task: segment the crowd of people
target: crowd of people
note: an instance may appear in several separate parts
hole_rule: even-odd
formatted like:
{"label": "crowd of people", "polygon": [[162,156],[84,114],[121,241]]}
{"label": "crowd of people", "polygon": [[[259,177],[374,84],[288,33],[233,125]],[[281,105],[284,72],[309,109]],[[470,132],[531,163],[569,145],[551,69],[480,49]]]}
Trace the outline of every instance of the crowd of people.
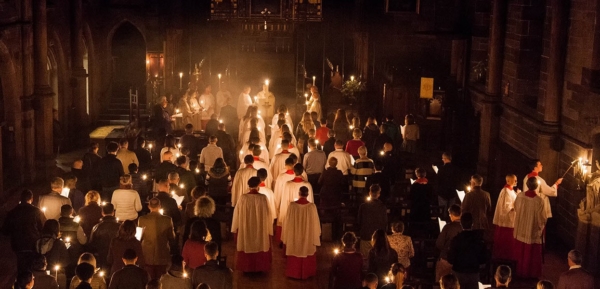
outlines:
{"label": "crowd of people", "polygon": [[[272,255],[280,250],[286,257],[285,276],[296,279],[306,279],[317,275],[317,247],[321,246],[322,232],[321,219],[333,217],[334,228],[328,234],[341,239],[341,249],[336,249],[330,269],[329,288],[415,288],[423,281],[410,276],[416,252],[412,238],[404,233],[407,224],[414,232],[446,220],[435,241],[438,252],[433,283],[439,283],[440,288],[479,288],[480,267],[492,259],[513,260],[514,268],[504,265],[497,267],[494,287],[508,287],[513,277],[542,278],[542,249],[547,219],[552,216],[548,198],[556,196],[562,178],[550,186],[537,174],[542,171],[541,161],[535,160],[530,174],[525,177],[522,191],[517,188],[517,176],[508,174],[494,211],[489,193],[482,190],[483,177],[472,175],[464,200],[458,193],[462,186],[460,170],[453,165],[451,153],[443,153],[441,167],[434,166],[435,182],[428,182],[426,168],[415,168],[412,183],[401,198],[399,181],[404,179],[403,157],[418,152],[419,128],[413,115],[406,115],[404,125],[398,125],[390,115],[379,126],[375,117],[368,117],[362,130],[360,115],[338,108],[332,122],[322,110],[317,89],[312,86],[310,100],[295,130],[287,107],[281,104],[271,119],[264,120],[247,86],[240,95],[237,108],[232,107],[231,93],[221,88],[215,100],[208,85],[201,94],[188,90],[178,103],[186,123],[184,135],[175,138],[167,98],[162,98],[154,110],[154,143],[139,135],[130,147],[128,139],[106,144],[106,155],[101,157],[98,143],[91,144],[89,151],[74,163],[71,172],[50,182],[50,192],[41,196],[35,206],[33,193],[27,189],[21,193],[20,204],[8,214],[2,230],[11,237],[12,248],[17,256],[19,272],[14,288],[120,288],[233,288],[233,272],[221,254],[223,242],[232,235],[236,250],[234,269],[245,273],[271,271]],[[593,277],[582,270],[582,254],[574,250],[568,254],[570,270],[562,275],[557,288],[593,288]],[[337,221],[343,209],[355,213],[355,226],[345,230]],[[410,212],[405,216],[396,215],[389,205],[400,202],[407,204]],[[553,288],[549,281],[541,280],[536,288]],[[493,232],[493,241],[485,239],[486,232]],[[442,207],[437,216],[432,207]]]}

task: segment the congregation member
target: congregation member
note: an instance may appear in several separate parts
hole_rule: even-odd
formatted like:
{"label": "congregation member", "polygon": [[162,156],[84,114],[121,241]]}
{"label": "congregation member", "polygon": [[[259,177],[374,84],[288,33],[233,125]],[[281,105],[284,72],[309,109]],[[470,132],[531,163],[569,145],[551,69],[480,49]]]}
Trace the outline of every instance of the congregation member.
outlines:
{"label": "congregation member", "polygon": [[362,280],[362,285],[361,289],[377,289],[379,284],[379,279],[377,275],[373,273],[368,273],[365,277],[363,281]]}
{"label": "congregation member", "polygon": [[460,284],[460,288],[467,289],[479,289],[479,271],[480,265],[487,262],[487,255],[485,242],[483,239],[483,232],[479,230],[473,230],[473,216],[469,213],[463,212],[460,219],[460,223],[463,230],[454,237],[450,243],[448,251],[448,257],[447,261],[452,265],[452,274],[458,278]]}
{"label": "congregation member", "polygon": [[85,175],[89,178],[90,182],[91,189],[97,190],[101,189],[100,181],[99,164],[102,157],[98,154],[99,148],[99,144],[95,142],[92,142],[89,147],[88,151],[84,154],[82,158],[83,162],[82,170]]}
{"label": "congregation member", "polygon": [[220,250],[222,243],[221,225],[219,221],[214,218],[215,209],[215,203],[213,199],[208,196],[201,196],[195,203],[194,211],[195,215],[193,218],[187,220],[182,238],[182,243],[185,244],[190,235],[191,229],[192,224],[197,221],[201,221],[205,223],[210,235],[213,242],[217,243]]}
{"label": "congregation member", "polygon": [[[78,159],[73,162],[73,163],[71,167],[71,172],[70,172],[77,180],[77,188],[82,192],[86,192],[90,190],[91,190],[91,185],[90,178],[83,169],[83,160],[79,159]],[[77,207],[76,212],[78,209]]]}
{"label": "congregation member", "polygon": [[335,255],[332,260],[329,284],[331,289],[359,288],[361,285],[361,277],[363,262],[363,255],[355,249],[355,245],[358,240],[355,234],[351,231],[344,234],[341,240],[343,248],[342,248],[341,252],[334,252]]}
{"label": "congregation member", "polygon": [[[127,265],[133,265],[137,264],[140,268],[145,268],[144,254],[140,240],[136,239],[136,223],[131,220],[126,220],[121,223],[116,237],[111,240],[107,257],[107,265],[111,267],[109,273],[113,274]],[[127,253],[128,250],[133,250],[134,256],[131,252]],[[126,255],[130,256],[127,258],[124,256]],[[121,259],[129,260],[127,262]]]}
{"label": "congregation member", "polygon": [[358,159],[360,157],[359,154],[358,149],[365,146],[365,143],[361,140],[362,136],[362,132],[359,127],[355,127],[352,131],[352,133],[353,139],[348,141],[345,146],[345,151],[351,155],[354,159]]}
{"label": "congregation member", "polygon": [[346,111],[343,109],[337,109],[334,120],[332,125],[332,129],[335,133],[336,140],[340,140],[342,143],[342,148],[350,138],[350,133],[349,129],[350,125],[347,118]]}
{"label": "congregation member", "polygon": [[79,209],[78,214],[80,218],[80,224],[83,229],[86,236],[90,236],[92,230],[95,225],[99,223],[102,216],[102,209],[100,201],[100,194],[96,191],[89,191],[85,197],[85,206]]}
{"label": "congregation member", "polygon": [[426,170],[422,168],[418,168],[414,171],[417,178],[414,182],[410,187],[409,195],[410,201],[410,213],[409,217],[412,222],[428,222],[431,220],[431,216],[430,203],[434,203],[433,188],[426,177]]}
{"label": "congregation member", "polygon": [[460,205],[454,204],[448,210],[450,218],[450,222],[445,225],[438,236],[436,242],[436,248],[440,251],[440,255],[438,260],[436,263],[436,267],[435,271],[436,279],[434,280],[439,280],[444,276],[451,273],[452,269],[452,264],[448,262],[448,251],[450,247],[451,242],[457,234],[463,231],[462,227],[460,222],[462,213]]}
{"label": "congregation member", "polygon": [[548,211],[546,211],[545,202],[540,195],[536,194],[538,187],[538,179],[535,177],[529,177],[524,187],[530,189],[517,195],[514,203],[515,211],[515,226],[513,231],[513,235],[515,239],[514,246],[514,258],[517,262],[517,267],[515,275],[519,277],[538,278],[542,277],[542,243],[543,235],[548,215]]}
{"label": "congregation member", "polygon": [[204,245],[210,240],[210,236],[205,222],[201,220],[197,220],[192,223],[190,228],[190,232],[189,237],[186,241],[183,247],[182,254],[183,260],[185,263],[185,267],[193,270],[206,262],[206,259],[204,255]]}
{"label": "congregation member", "polygon": [[451,274],[447,274],[440,278],[439,284],[441,289],[461,289],[458,278],[454,275],[450,273]]}
{"label": "congregation member", "polygon": [[233,289],[233,273],[231,269],[225,266],[227,264],[220,264],[217,258],[219,254],[217,243],[211,241],[204,245],[204,255],[207,260],[205,264],[194,269],[192,275],[192,288],[200,288],[201,284],[205,284],[209,286],[210,289]]}
{"label": "congregation member", "polygon": [[232,180],[229,167],[228,168],[226,164],[222,158],[217,158],[205,177],[205,185],[207,186],[209,194],[215,201],[217,204],[224,205],[228,202],[230,190],[232,186]]}
{"label": "congregation member", "polygon": [[402,130],[402,136],[403,140],[402,147],[403,151],[410,153],[415,153],[417,146],[417,141],[419,140],[420,136],[419,126],[415,123],[415,117],[411,114],[405,115],[405,124]]}
{"label": "congregation member", "polygon": [[[78,264],[75,270],[76,277],[78,278],[79,282],[77,286],[75,287],[70,288],[72,289],[98,289],[98,287],[94,288],[92,285],[92,281],[94,274],[95,268],[91,264],[85,263],[80,263],[82,264]],[[106,289],[105,285],[102,289]],[[72,284],[74,283],[73,281]]]}
{"label": "congregation member", "polygon": [[185,134],[181,137],[179,142],[182,149],[186,148],[190,151],[189,155],[191,160],[198,160],[201,150],[200,145],[200,141],[194,134],[194,127],[192,123],[187,123],[184,128]]}
{"label": "congregation member", "polygon": [[367,256],[367,272],[374,273],[379,277],[379,284],[384,284],[385,278],[392,264],[396,263],[398,260],[398,254],[390,245],[386,236],[385,230],[378,229],[372,234],[371,243],[371,247]]}
{"label": "congregation member", "polygon": [[128,168],[130,164],[134,163],[135,164],[139,166],[139,162],[136,153],[128,149],[129,145],[129,143],[127,139],[121,139],[119,142],[119,146],[120,146],[116,155],[116,157],[121,163],[123,167],[124,174],[128,174],[130,173]]}
{"label": "congregation member", "polygon": [[379,134],[375,139],[371,148],[373,152],[373,157],[374,157],[378,154],[380,154],[382,150],[383,151],[385,142],[386,143],[393,143],[393,140],[386,134],[386,130],[384,125],[383,124],[379,126]]}
{"label": "congregation member", "polygon": [[589,273],[582,268],[583,258],[583,254],[577,250],[571,250],[568,254],[567,262],[569,266],[569,270],[565,272],[561,273],[557,286],[557,289],[594,289],[594,277]]}
{"label": "congregation member", "polygon": [[490,216],[492,211],[490,195],[488,192],[482,190],[481,186],[484,178],[476,174],[471,177],[470,182],[471,190],[467,192],[461,206],[463,214],[466,213],[470,213],[473,218],[473,230],[487,230],[489,226],[488,216]]}
{"label": "congregation member", "polygon": [[232,136],[226,131],[226,127],[225,123],[219,123],[218,130],[215,134],[217,141],[216,145],[222,149],[223,155],[225,161],[229,167],[236,167],[236,153],[235,142]]}
{"label": "congregation member", "polygon": [[98,163],[98,171],[100,175],[100,181],[102,189],[101,193],[102,195],[102,200],[108,202],[110,201],[112,197],[113,191],[119,188],[119,184],[120,178],[124,173],[123,166],[121,162],[117,157],[117,153],[119,149],[119,145],[115,142],[109,142],[106,147],[107,153]]}
{"label": "congregation member", "polygon": [[[226,97],[225,100],[225,105],[221,107],[221,109],[219,112],[220,124],[223,124],[223,130],[224,130],[226,126],[225,124],[237,124],[239,121],[237,115],[237,110],[236,108],[232,106],[232,98],[230,97]],[[230,130],[236,135],[235,131],[237,126],[235,125],[231,125],[227,128]]]}
{"label": "congregation member", "polygon": [[512,174],[506,175],[506,183],[499,195],[497,202],[493,219],[493,224],[495,225],[494,234],[494,238],[492,254],[493,258],[506,259],[513,259],[512,253],[514,250],[513,246],[514,240],[513,234],[514,228],[515,214],[514,203],[518,193],[520,193],[519,189],[515,190],[517,183],[517,177]]}
{"label": "congregation member", "polygon": [[451,205],[457,202],[458,197],[456,191],[460,179],[459,173],[457,169],[452,163],[452,155],[448,152],[444,152],[442,155],[442,159],[443,165],[438,169],[437,174],[436,193],[438,197],[438,201],[439,205],[443,207],[445,212]]}
{"label": "congregation member", "polygon": [[170,192],[168,179],[164,179],[159,181],[156,187],[158,192],[154,194],[154,198],[158,199],[160,201],[160,205],[163,210],[163,214],[170,217],[175,227],[176,228],[181,225],[182,220],[181,213],[179,209],[176,201],[169,192]]}
{"label": "congregation member", "polygon": [[397,262],[402,265],[402,269],[409,268],[411,263],[410,259],[414,257],[415,253],[411,237],[404,235],[404,223],[400,222],[396,222],[391,224],[392,231],[392,235],[387,236],[390,247],[396,251],[398,255],[398,259]]}
{"label": "congregation member", "polygon": [[398,288],[405,289],[414,289],[412,286],[408,285],[403,285],[406,277],[406,268],[400,263],[394,263],[391,267],[388,274],[389,277],[391,282],[390,282],[382,287],[380,288],[385,289],[394,289]]}
{"label": "congregation member", "polygon": [[148,281],[149,277],[148,272],[141,268],[137,264],[138,256],[135,250],[131,249],[127,249],[123,252],[121,260],[117,261],[122,262],[123,266],[118,270],[114,272],[110,280],[109,289],[144,289]]}
{"label": "congregation member", "polygon": [[146,140],[142,136],[138,136],[136,140],[136,146],[134,151],[138,160],[139,164],[139,170],[142,172],[146,172],[150,170],[152,159],[151,149],[147,149],[146,146]]}
{"label": "congregation member", "polygon": [[319,208],[334,207],[340,207],[342,203],[342,196],[348,195],[348,183],[346,178],[341,171],[337,169],[337,158],[333,157],[328,159],[328,168],[324,170],[319,179],[318,183],[320,187],[319,202]]}
{"label": "congregation member", "polygon": [[[563,178],[557,179],[552,186],[549,186],[544,179],[539,176],[543,169],[543,165],[539,159],[534,159],[531,163],[530,167],[531,171],[524,179],[523,191],[526,192],[530,190],[534,190],[537,195],[543,200],[544,207],[544,211],[546,215],[546,218],[552,218],[552,215],[549,197],[557,197],[558,193],[558,187],[562,182]],[[537,181],[538,186],[534,189],[528,186],[527,180],[534,177]]]}
{"label": "congregation member", "polygon": [[286,264],[285,276],[297,279],[306,279],[316,275],[317,269],[316,247],[321,245],[320,241],[321,229],[317,209],[314,203],[308,200],[310,192],[309,187],[303,186],[298,189],[298,199],[290,204],[283,222],[281,239],[285,246]]}
{"label": "congregation member", "polygon": [[329,158],[330,153],[334,151],[335,151],[335,144],[336,140],[335,135],[335,131],[331,129],[332,130],[328,130],[327,135],[328,137],[326,141],[321,143],[323,143],[323,150]]}
{"label": "congregation member", "polygon": [[[345,176],[349,174],[350,171],[353,166],[355,161],[353,157],[343,149],[344,144],[343,141],[338,139],[335,143],[335,151],[328,154],[328,159],[335,157],[338,161],[338,165],[337,167]],[[325,167],[326,169],[330,166],[327,163]]]}
{"label": "congregation member", "polygon": [[547,280],[540,280],[536,285],[536,289],[554,289],[555,287],[551,281]]}
{"label": "congregation member", "polygon": [[323,151],[318,148],[316,141],[313,137],[308,140],[308,151],[305,155],[302,163],[305,168],[308,180],[312,187],[314,192],[320,192],[319,180],[322,173],[324,169],[327,157]]}
{"label": "congregation member", "polygon": [[176,159],[177,168],[175,172],[179,175],[179,184],[183,186],[183,191],[185,192],[186,200],[188,200],[192,189],[196,187],[196,183],[195,176],[193,172],[189,170],[189,163],[188,158],[184,156],[181,156]]}
{"label": "congregation member", "polygon": [[380,189],[379,185],[371,185],[369,193],[369,199],[359,207],[357,219],[357,223],[359,231],[359,236],[361,241],[360,246],[361,253],[366,257],[369,253],[372,247],[372,239],[373,233],[377,230],[382,230],[386,233],[388,224],[387,209],[384,203],[379,199],[380,193]]}
{"label": "congregation member", "polygon": [[96,253],[98,266],[101,267],[105,267],[106,261],[108,254],[110,244],[113,238],[117,237],[120,225],[114,215],[116,213],[113,205],[109,203],[102,207],[102,217],[97,225],[95,225],[91,232],[89,239],[89,246]]}
{"label": "congregation member", "polygon": [[127,174],[122,176],[120,182],[120,188],[114,191],[111,203],[114,207],[115,211],[115,216],[117,219],[122,221],[127,220],[135,220],[138,218],[138,214],[142,209],[142,204],[139,193],[133,189],[132,176]]}
{"label": "congregation member", "polygon": [[231,232],[237,234],[236,250],[237,259],[236,270],[244,272],[266,272],[270,270],[271,266],[271,257],[270,239],[273,234],[272,217],[269,212],[267,197],[257,192],[261,180],[257,177],[252,177],[248,180],[249,192],[241,196],[239,202],[235,208],[231,228]]}
{"label": "congregation member", "polygon": [[188,276],[183,265],[183,258],[178,254],[174,254],[171,258],[170,266],[165,274],[160,277],[160,282],[163,288],[191,289],[192,289],[192,285],[191,280]]}
{"label": "congregation member", "polygon": [[242,194],[248,192],[248,179],[251,177],[256,176],[257,172],[253,165],[255,159],[250,155],[246,155],[244,158],[244,167],[238,170],[237,171],[233,180],[231,191],[231,203],[234,208]]}
{"label": "congregation member", "polygon": [[216,136],[212,135],[209,138],[209,145],[202,149],[200,156],[199,163],[200,163],[201,171],[207,172],[211,169],[215,162],[219,158],[223,158],[223,152],[221,148],[216,145],[218,140]]}
{"label": "congregation member", "polygon": [[180,148],[176,145],[176,137],[170,134],[165,137],[164,141],[164,145],[161,149],[159,155],[164,155],[164,153],[169,152],[171,153],[169,161],[170,161],[173,165],[176,159],[176,158],[180,156],[181,154]]}
{"label": "congregation member", "polygon": [[366,147],[369,152],[369,157],[373,158],[378,151],[374,151],[374,147],[375,141],[377,137],[379,134],[379,127],[377,126],[377,122],[375,118],[373,117],[368,117],[364,128],[363,128],[361,141],[362,140],[364,142]]}
{"label": "congregation member", "polygon": [[364,145],[357,148],[358,155],[352,167],[350,168],[352,176],[352,184],[355,194],[355,198],[362,199],[364,198],[365,191],[367,180],[374,172],[374,161],[367,157],[367,149]]}
{"label": "congregation member", "polygon": [[205,130],[204,130],[207,135],[212,136],[217,132],[218,128],[219,121],[217,119],[217,114],[212,114],[210,117],[209,121],[206,123]]}
{"label": "congregation member", "polygon": [[[82,228],[78,222],[76,222],[72,216],[73,212],[73,208],[69,205],[63,205],[61,208],[61,218],[57,221],[59,221],[60,235],[65,242],[69,254],[70,264],[74,264],[81,253],[83,248],[82,245],[86,245],[88,238],[84,233]],[[74,269],[74,265],[72,268],[65,268],[68,270]]]}
{"label": "congregation member", "polygon": [[[59,289],[58,284],[56,278],[50,275],[46,272],[48,265],[44,256],[40,254],[36,254],[33,260],[31,268],[32,270],[33,276],[35,280],[35,288],[44,289]],[[22,272],[26,270],[18,270]]]}
{"label": "congregation member", "polygon": [[156,166],[154,173],[154,179],[157,184],[160,180],[165,180],[169,177],[168,176],[169,173],[177,171],[177,166],[172,162],[173,154],[172,152],[168,151],[167,151],[161,154],[161,163]]}
{"label": "congregation member", "polygon": [[141,201],[145,202],[148,198],[149,194],[148,183],[148,174],[141,174],[137,165],[133,164],[129,164],[129,168],[131,179],[132,186],[131,189],[137,192],[139,196]]}
{"label": "congregation member", "polygon": [[51,184],[51,189],[50,193],[41,196],[38,203],[38,207],[42,209],[43,212],[46,219],[53,219],[58,220],[60,217],[60,210],[61,206],[66,204],[71,205],[71,200],[66,197],[61,195],[64,185],[64,179],[56,177],[52,179]]}
{"label": "congregation member", "polygon": [[51,268],[55,269],[58,283],[61,288],[66,288],[66,277],[64,268],[69,266],[69,256],[66,245],[60,237],[60,226],[58,221],[54,219],[48,219],[44,224],[42,229],[40,238],[35,242],[35,252],[44,256]]}
{"label": "congregation member", "polygon": [[144,228],[142,236],[142,248],[145,260],[145,269],[149,274],[151,279],[156,279],[166,273],[167,265],[170,260],[171,244],[174,244],[175,236],[173,222],[169,216],[165,216],[160,213],[161,205],[161,200],[154,198],[148,202],[148,207],[150,211],[147,215],[140,217],[138,221],[138,226]]}
{"label": "congregation member", "polygon": [[72,173],[67,173],[64,177],[64,186],[63,190],[68,190],[68,197],[71,201],[72,208],[77,212],[84,204],[84,193],[76,187],[78,183],[78,178]]}
{"label": "congregation member", "polygon": [[323,117],[320,120],[320,126],[317,128],[315,133],[315,137],[319,144],[324,145],[329,138],[329,129],[327,126],[327,118]]}
{"label": "congregation member", "polygon": [[[88,283],[90,287],[88,288],[97,289],[106,289],[107,287],[106,281],[103,275],[103,271],[97,271],[101,268],[97,264],[96,259],[93,254],[89,253],[82,253],[77,262],[77,267],[75,268],[76,276],[73,277],[70,284],[70,288],[73,289],[79,288],[82,283]],[[77,274],[77,268],[82,264],[89,264],[93,269],[91,278],[86,279]]]}
{"label": "congregation member", "polygon": [[512,279],[512,272],[510,267],[505,265],[502,265],[498,266],[495,272],[494,277],[495,284],[494,288],[508,288],[509,284]]}

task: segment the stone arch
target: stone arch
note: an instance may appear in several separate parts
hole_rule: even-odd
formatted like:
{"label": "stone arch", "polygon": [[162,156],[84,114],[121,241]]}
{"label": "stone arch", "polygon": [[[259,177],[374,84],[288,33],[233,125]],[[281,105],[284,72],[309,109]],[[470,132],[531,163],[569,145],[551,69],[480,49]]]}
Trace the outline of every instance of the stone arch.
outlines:
{"label": "stone arch", "polygon": [[147,42],[146,33],[145,29],[143,29],[141,25],[136,24],[136,22],[131,20],[127,18],[124,18],[119,21],[113,25],[111,30],[109,31],[108,36],[107,46],[109,53],[110,56],[112,52],[112,44],[115,32],[123,25],[126,24],[130,24],[137,29],[144,39],[144,43],[146,46]]}
{"label": "stone arch", "polygon": [[[119,99],[123,102],[128,102],[128,92],[131,87],[136,87],[140,88],[144,86],[146,82],[146,56],[147,50],[146,39],[141,29],[131,21],[125,19],[112,29],[109,35],[108,42],[110,46],[108,50],[109,64],[108,71],[111,76],[110,84],[111,98],[111,103],[115,103],[114,99]],[[145,98],[143,92],[139,100],[143,102]]]}

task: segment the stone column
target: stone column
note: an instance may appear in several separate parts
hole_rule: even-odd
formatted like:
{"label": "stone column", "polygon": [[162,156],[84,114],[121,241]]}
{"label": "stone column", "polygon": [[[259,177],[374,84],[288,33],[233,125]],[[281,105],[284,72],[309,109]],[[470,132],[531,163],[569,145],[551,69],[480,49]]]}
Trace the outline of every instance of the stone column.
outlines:
{"label": "stone column", "polygon": [[33,11],[34,67],[34,95],[33,104],[35,111],[36,161],[38,173],[38,179],[48,179],[52,176],[55,166],[55,162],[53,154],[53,131],[52,127],[53,121],[53,93],[48,81],[47,67],[48,51],[47,21],[46,6],[46,0],[34,0],[32,7]]}
{"label": "stone column", "polygon": [[84,132],[83,128],[89,124],[89,117],[86,108],[86,83],[87,73],[83,66],[83,53],[82,18],[82,0],[71,0],[71,57],[72,61],[70,85],[72,90],[72,96],[74,108],[74,116],[71,120],[75,122],[69,126],[74,129],[68,133],[73,135],[70,139],[74,141],[87,139],[80,135],[80,133]]}
{"label": "stone column", "polygon": [[499,96],[501,91],[503,55],[504,39],[505,25],[507,9],[507,0],[494,0],[490,26],[489,49],[488,70],[486,90],[487,95]]}
{"label": "stone column", "polygon": [[[20,168],[23,173],[23,181],[30,183],[36,179],[36,152],[35,117],[35,113],[33,108],[34,92],[34,66],[33,59],[34,41],[32,19],[32,3],[29,1],[23,1],[29,4],[23,7],[23,17],[24,23],[22,27],[22,45],[23,49],[22,64],[22,96],[20,104],[22,113],[20,117],[22,125],[22,136],[18,136],[17,141],[22,139],[23,144],[21,149],[17,144],[16,153],[16,158],[26,160],[21,164]],[[20,131],[15,128],[15,132]]]}
{"label": "stone column", "polygon": [[548,62],[548,68],[547,85],[544,104],[543,119],[544,123],[555,125],[560,121],[561,105],[562,93],[564,77],[564,62],[566,50],[566,42],[568,25],[567,14],[567,0],[551,0],[551,21],[550,42]]}

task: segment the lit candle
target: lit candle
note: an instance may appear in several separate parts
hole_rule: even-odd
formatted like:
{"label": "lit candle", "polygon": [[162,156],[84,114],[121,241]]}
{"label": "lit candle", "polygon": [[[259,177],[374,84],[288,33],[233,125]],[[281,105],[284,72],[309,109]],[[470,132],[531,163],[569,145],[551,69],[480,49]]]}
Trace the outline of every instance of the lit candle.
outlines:
{"label": "lit candle", "polygon": [[80,221],[80,217],[78,216],[76,216],[73,221],[77,223],[81,222]]}
{"label": "lit candle", "polygon": [[354,76],[352,76],[350,77],[351,81],[354,81],[355,77],[354,79]]}
{"label": "lit candle", "polygon": [[181,112],[179,111],[181,110],[177,109],[175,110],[176,114],[179,114]]}
{"label": "lit candle", "polygon": [[308,106],[309,105],[309,101],[305,101],[305,105]]}
{"label": "lit candle", "polygon": [[382,156],[386,153],[383,151],[384,150],[380,151],[380,155]]}
{"label": "lit candle", "polygon": [[153,146],[151,143],[149,144],[148,145],[149,150],[152,150]]}
{"label": "lit candle", "polygon": [[101,205],[104,206],[106,205],[106,201],[102,201]]}
{"label": "lit candle", "polygon": [[368,201],[371,201],[371,196],[369,196],[365,199]]}
{"label": "lit candle", "polygon": [[333,252],[334,252],[335,255],[339,254],[339,249],[335,248]]}
{"label": "lit candle", "polygon": [[243,150],[240,150],[240,155],[243,155]]}
{"label": "lit candle", "polygon": [[390,279],[387,275],[385,278],[385,282],[388,283],[390,283]]}
{"label": "lit candle", "polygon": [[45,208],[47,207],[42,207],[42,209],[41,210],[45,213],[47,209]]}
{"label": "lit candle", "polygon": [[195,170],[196,174],[199,174],[200,173],[200,169],[196,168]]}
{"label": "lit candle", "polygon": [[188,276],[187,272],[184,271],[183,274],[183,278],[187,278]]}
{"label": "lit candle", "polygon": [[305,93],[304,95],[307,100],[308,98],[308,93]]}
{"label": "lit candle", "polygon": [[319,143],[319,140],[315,140],[315,142],[318,146]]}
{"label": "lit candle", "polygon": [[316,76],[311,77],[313,78],[313,86],[317,85],[316,84]]}
{"label": "lit candle", "polygon": [[162,216],[164,214],[164,210],[163,209],[159,209],[159,212]]}
{"label": "lit candle", "polygon": [[178,143],[177,146],[179,148],[181,148],[182,144],[181,146],[181,143]]}
{"label": "lit candle", "polygon": [[172,190],[171,193],[173,196],[176,194],[174,190]]}
{"label": "lit candle", "polygon": [[100,277],[104,277],[105,276],[105,272],[104,271],[100,271],[99,274]]}
{"label": "lit candle", "polygon": [[223,120],[221,119],[220,118],[219,123],[223,123]]}
{"label": "lit candle", "polygon": [[258,100],[257,96],[254,96],[254,102],[257,103],[258,101]]}
{"label": "lit candle", "polygon": [[182,80],[183,72],[181,72],[179,73],[180,81],[180,87],[178,88],[182,89]]}
{"label": "lit candle", "polygon": [[350,130],[353,130],[355,128],[353,127],[355,126],[351,125],[349,126]]}
{"label": "lit candle", "polygon": [[119,218],[117,217],[116,216],[116,221],[119,222]]}
{"label": "lit candle", "polygon": [[467,186],[467,191],[470,192],[471,190],[471,186]]}
{"label": "lit candle", "polygon": [[55,271],[55,275],[56,273],[55,277],[57,280],[58,272],[60,270],[60,266],[59,265],[55,265],[54,269]]}
{"label": "lit candle", "polygon": [[66,243],[70,243],[71,240],[70,237],[66,237],[65,240]]}
{"label": "lit candle", "polygon": [[180,157],[180,153],[177,153],[175,154],[176,158]]}
{"label": "lit candle", "polygon": [[184,184],[180,184],[179,186],[182,190],[183,188],[184,190],[185,186]]}
{"label": "lit candle", "polygon": [[145,173],[143,176],[142,174],[142,179],[145,180],[147,180],[147,176]]}
{"label": "lit candle", "polygon": [[222,75],[220,73],[217,75],[219,80],[218,86],[220,90],[221,88],[221,79]]}

